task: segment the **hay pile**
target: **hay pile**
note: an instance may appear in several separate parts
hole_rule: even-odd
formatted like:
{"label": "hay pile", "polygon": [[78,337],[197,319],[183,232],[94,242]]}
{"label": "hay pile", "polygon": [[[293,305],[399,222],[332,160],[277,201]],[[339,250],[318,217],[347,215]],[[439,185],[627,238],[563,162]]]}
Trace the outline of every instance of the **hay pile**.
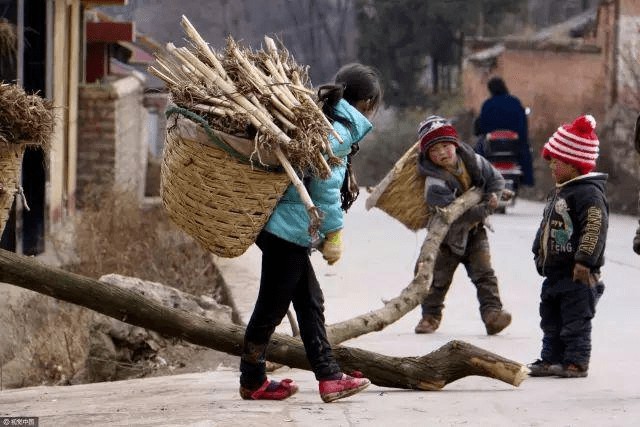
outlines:
{"label": "hay pile", "polygon": [[0,83],[0,144],[22,144],[38,146],[48,151],[54,124],[54,114],[51,102],[36,95],[29,95],[25,93],[24,89],[14,84]]}
{"label": "hay pile", "polygon": [[[0,88],[0,235],[8,218],[16,191],[22,193],[20,178],[23,154],[27,146],[41,147],[45,150],[49,149],[51,136],[53,132],[54,116],[52,104],[36,95],[27,95],[23,89],[17,85],[1,83]],[[25,210],[29,207],[25,204]]]}
{"label": "hay pile", "polygon": [[0,58],[7,57],[11,59],[14,59],[17,49],[17,41],[16,26],[8,21],[6,18],[0,18]]}

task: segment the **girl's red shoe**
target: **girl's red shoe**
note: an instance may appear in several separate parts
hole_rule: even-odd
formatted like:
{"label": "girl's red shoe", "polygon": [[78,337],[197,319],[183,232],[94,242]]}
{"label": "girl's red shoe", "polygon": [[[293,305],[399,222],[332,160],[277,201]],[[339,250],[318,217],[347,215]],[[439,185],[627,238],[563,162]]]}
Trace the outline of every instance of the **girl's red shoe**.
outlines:
{"label": "girl's red shoe", "polygon": [[280,381],[276,381],[267,379],[257,390],[251,390],[240,386],[240,394],[243,400],[282,400],[286,399],[294,394],[298,391],[298,386],[292,379],[284,379]]}
{"label": "girl's red shoe", "polygon": [[[341,378],[336,380],[321,380],[319,383],[319,390],[322,400],[327,403],[353,395],[363,390],[371,384],[367,378],[361,377],[356,377],[343,374]],[[357,373],[361,374],[358,370]]]}

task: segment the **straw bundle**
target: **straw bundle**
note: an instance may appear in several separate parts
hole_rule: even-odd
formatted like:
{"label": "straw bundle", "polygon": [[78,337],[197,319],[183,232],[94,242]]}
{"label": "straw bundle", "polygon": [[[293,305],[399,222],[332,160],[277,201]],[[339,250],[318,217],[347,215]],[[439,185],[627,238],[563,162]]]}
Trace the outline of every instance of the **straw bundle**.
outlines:
{"label": "straw bundle", "polygon": [[14,59],[17,49],[17,41],[16,26],[4,18],[0,18],[0,58],[7,57],[11,59]]}
{"label": "straw bundle", "polygon": [[[314,98],[306,67],[298,65],[284,47],[278,47],[272,39],[265,37],[265,49],[257,51],[241,47],[229,36],[224,51],[216,51],[209,46],[184,15],[181,23],[190,42],[188,47],[177,47],[169,42],[167,52],[156,54],[156,64],[148,70],[165,82],[181,115],[193,120],[208,131],[200,133],[200,145],[184,144],[196,150],[210,149],[212,145],[221,151],[248,154],[244,169],[249,170],[275,164],[284,168],[285,174],[278,175],[277,182],[287,181],[286,185],[270,186],[267,194],[257,195],[256,191],[268,191],[255,186],[252,180],[266,178],[261,170],[259,176],[245,175],[236,182],[236,193],[243,193],[246,200],[260,196],[272,199],[274,203],[261,204],[259,223],[252,219],[251,230],[264,225],[276,202],[291,181],[294,185],[307,209],[310,219],[310,235],[316,235],[323,215],[314,205],[299,176],[302,172],[325,178],[331,174],[330,165],[340,164],[340,160],[331,153],[328,137],[331,132],[340,140]],[[211,232],[185,225],[200,222],[198,209],[206,210],[209,200],[202,200],[196,204],[173,198],[170,191],[162,191],[165,208],[174,213],[173,220],[198,239],[208,241],[207,248],[215,247],[219,242],[196,235],[202,233],[213,236],[220,232],[214,227],[235,228],[249,217],[235,213],[235,227],[221,227],[232,219],[210,218]],[[228,156],[216,155],[216,161],[203,166],[202,175],[213,176],[213,169],[228,168],[236,171],[237,163],[242,156]],[[188,166],[168,159],[162,163],[167,167],[163,174],[162,186],[170,186],[181,172],[175,169]],[[211,195],[201,192],[202,181],[192,177],[193,181],[183,183],[182,191],[205,198]],[[224,191],[216,193],[219,188],[229,184],[209,180],[208,191],[219,195],[228,193]],[[174,133],[167,141],[168,145],[181,145],[180,133]],[[237,196],[231,205],[219,200],[220,206],[237,206],[244,198]],[[166,146],[164,156],[173,156],[177,148]],[[227,216],[219,210],[208,215]],[[242,240],[231,234],[230,241]]]}
{"label": "straw bundle", "polygon": [[426,227],[430,216],[424,197],[425,185],[424,178],[417,174],[417,164],[419,148],[419,142],[417,142],[401,157],[378,185],[374,189],[366,201],[366,209],[377,207],[399,221],[412,231],[416,231]]}
{"label": "straw bundle", "polygon": [[21,191],[20,178],[22,159],[25,148],[29,146],[39,146],[46,150],[50,144],[50,138],[53,132],[54,118],[52,106],[49,102],[35,95],[28,95],[19,86],[2,83],[0,87],[0,235],[3,230],[10,211],[15,193]]}
{"label": "straw bundle", "polygon": [[38,146],[48,151],[54,123],[54,116],[52,104],[48,101],[36,95],[29,95],[20,87],[14,84],[0,83],[0,143],[13,144],[24,144]]}

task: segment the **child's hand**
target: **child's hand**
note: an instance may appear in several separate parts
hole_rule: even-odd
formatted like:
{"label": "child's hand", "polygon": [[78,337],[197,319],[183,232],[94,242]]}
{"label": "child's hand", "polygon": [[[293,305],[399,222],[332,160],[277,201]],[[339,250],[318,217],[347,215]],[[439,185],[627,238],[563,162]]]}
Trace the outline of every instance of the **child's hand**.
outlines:
{"label": "child's hand", "polygon": [[506,202],[509,201],[515,196],[515,192],[511,190],[508,189],[504,189],[501,194],[501,200]]}
{"label": "child's hand", "polygon": [[340,259],[342,253],[343,247],[341,235],[341,231],[339,230],[334,232],[326,234],[325,240],[321,248],[321,251],[323,255],[323,258],[327,261],[329,265],[332,265]]}
{"label": "child's hand", "polygon": [[589,286],[593,286],[597,283],[591,272],[590,268],[580,263],[576,263],[573,270],[573,281],[582,283]]}
{"label": "child's hand", "polygon": [[487,205],[491,210],[495,210],[498,206],[498,198],[496,194],[495,193],[491,193],[486,203],[487,203]]}

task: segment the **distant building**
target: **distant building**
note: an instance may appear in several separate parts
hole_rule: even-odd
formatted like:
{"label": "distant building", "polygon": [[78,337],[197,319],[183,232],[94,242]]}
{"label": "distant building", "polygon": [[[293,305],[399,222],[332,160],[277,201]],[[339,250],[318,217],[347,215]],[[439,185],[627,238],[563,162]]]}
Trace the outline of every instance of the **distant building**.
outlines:
{"label": "distant building", "polygon": [[75,213],[85,189],[103,187],[130,191],[138,195],[141,202],[144,197],[148,154],[157,155],[160,150],[164,126],[163,113],[167,103],[167,95],[148,85],[156,82],[144,72],[158,46],[151,38],[136,34],[134,22],[117,22],[87,12],[97,6],[125,6],[126,0],[1,0],[0,17],[16,26],[17,46],[15,58],[0,58],[0,65],[11,64],[16,66],[0,68],[4,80],[18,82],[28,92],[36,92],[51,100],[55,108],[56,118],[50,151],[26,150],[22,169],[22,185],[30,211],[16,203],[0,241],[0,247],[34,256],[46,251],[45,237],[63,226]]}
{"label": "distant building", "polygon": [[550,118],[554,125],[571,120],[581,113],[589,112],[601,118],[618,103],[634,108],[640,106],[640,68],[638,62],[638,50],[640,46],[640,0],[603,0],[596,9],[590,10],[571,19],[528,36],[510,36],[499,39],[470,39],[465,41],[465,47],[468,53],[464,60],[462,77],[465,96],[464,100],[465,106],[476,114],[487,95],[486,82],[493,76],[498,75],[504,78],[511,92],[518,96],[526,106],[531,108],[530,126],[532,130],[548,130]]}

